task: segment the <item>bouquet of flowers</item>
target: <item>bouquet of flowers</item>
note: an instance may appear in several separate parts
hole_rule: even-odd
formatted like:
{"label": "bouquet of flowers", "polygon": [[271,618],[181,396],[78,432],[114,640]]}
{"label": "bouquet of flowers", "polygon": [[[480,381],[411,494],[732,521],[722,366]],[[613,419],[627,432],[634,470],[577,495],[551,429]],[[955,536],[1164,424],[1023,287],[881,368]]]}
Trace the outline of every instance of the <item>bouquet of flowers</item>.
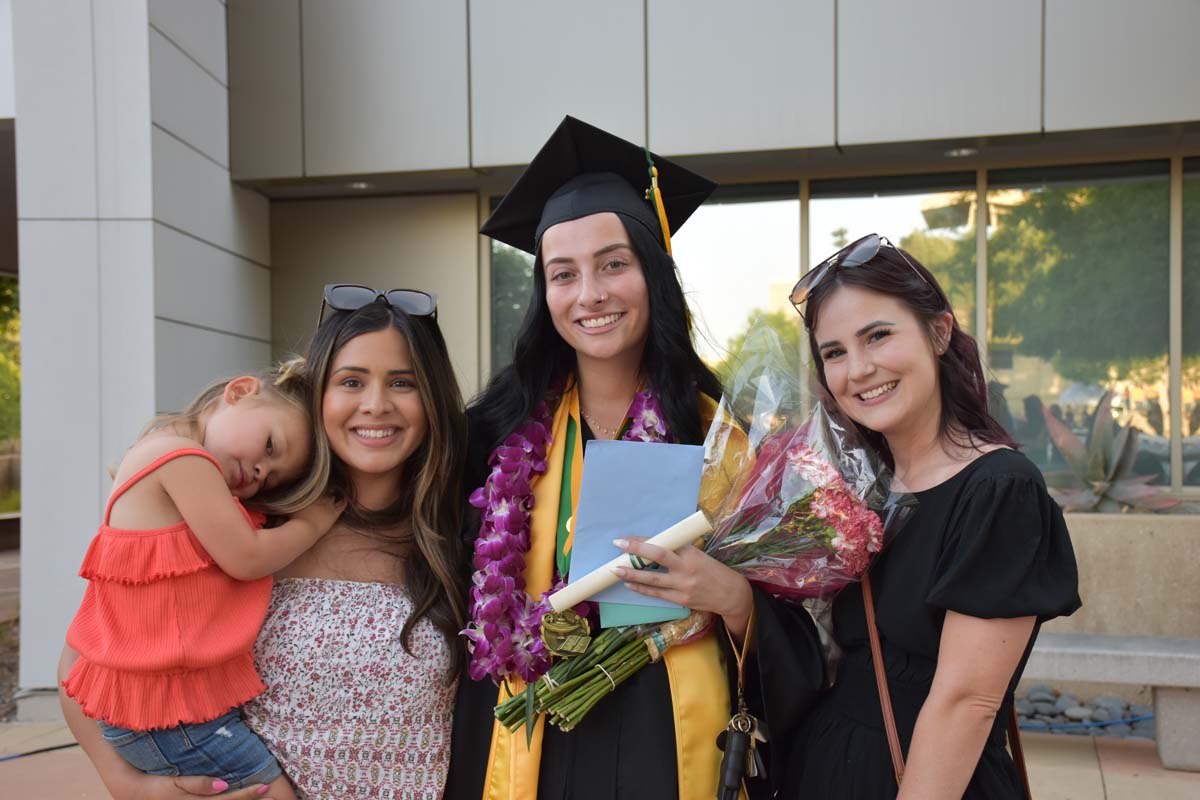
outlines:
{"label": "bouquet of flowers", "polygon": [[[772,333],[760,331],[749,338],[708,432],[699,506],[712,527],[701,548],[773,596],[799,600],[826,600],[860,577],[915,507],[913,497],[891,491],[891,474],[884,464],[861,440],[856,429],[808,392],[802,391],[794,369],[784,358]],[[604,630],[581,657],[556,663],[542,678],[496,708],[496,717],[511,730],[530,724],[537,713],[547,713],[550,723],[569,731],[608,693],[670,648],[704,634],[713,624],[712,614],[694,611],[688,618],[664,624]]]}

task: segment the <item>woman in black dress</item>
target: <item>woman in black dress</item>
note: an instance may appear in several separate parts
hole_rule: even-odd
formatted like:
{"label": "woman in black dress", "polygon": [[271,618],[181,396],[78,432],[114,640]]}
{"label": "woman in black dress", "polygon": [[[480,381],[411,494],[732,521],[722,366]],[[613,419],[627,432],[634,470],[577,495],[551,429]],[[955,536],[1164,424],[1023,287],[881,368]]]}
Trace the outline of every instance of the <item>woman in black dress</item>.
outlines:
{"label": "woman in black dress", "polygon": [[897,481],[916,494],[920,504],[909,522],[870,570],[884,663],[906,768],[901,787],[896,786],[873,669],[861,587],[846,589],[833,604],[834,634],[844,651],[833,688],[826,692],[792,738],[783,798],[1020,798],[1024,790],[1006,746],[1005,725],[1015,688],[1041,622],[1079,609],[1076,563],[1061,511],[1048,495],[1038,469],[1016,450],[1012,438],[987,412],[986,381],[974,339],[960,329],[943,291],[925,267],[873,234],[847,247],[808,273],[791,297],[805,320],[818,377],[840,407],[894,467]]}

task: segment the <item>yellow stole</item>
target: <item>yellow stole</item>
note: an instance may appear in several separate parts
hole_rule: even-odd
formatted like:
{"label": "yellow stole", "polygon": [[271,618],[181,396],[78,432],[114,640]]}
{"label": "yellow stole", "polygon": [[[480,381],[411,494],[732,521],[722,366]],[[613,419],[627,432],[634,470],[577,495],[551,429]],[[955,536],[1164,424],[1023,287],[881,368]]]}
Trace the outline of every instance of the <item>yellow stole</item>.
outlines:
{"label": "yellow stole", "polygon": [[[679,800],[711,800],[716,794],[721,756],[714,741],[730,721],[728,684],[720,647],[712,632],[699,640],[669,649],[663,657],[668,674],[674,718]],[[531,544],[524,573],[527,593],[536,598],[551,588],[556,542],[568,418],[574,418],[578,429],[580,417],[578,393],[573,379],[558,406],[553,420],[547,472],[534,483],[534,505],[531,521]],[[545,717],[538,718],[528,747],[524,728],[512,733],[495,721],[482,800],[536,800]],[[583,466],[583,447],[575,448],[572,469],[572,509],[577,505]],[[700,395],[701,411],[705,426],[711,421],[718,407],[708,397]],[[526,685],[519,679],[508,679],[513,693],[521,693]],[[511,697],[503,683],[499,689],[498,704]]]}

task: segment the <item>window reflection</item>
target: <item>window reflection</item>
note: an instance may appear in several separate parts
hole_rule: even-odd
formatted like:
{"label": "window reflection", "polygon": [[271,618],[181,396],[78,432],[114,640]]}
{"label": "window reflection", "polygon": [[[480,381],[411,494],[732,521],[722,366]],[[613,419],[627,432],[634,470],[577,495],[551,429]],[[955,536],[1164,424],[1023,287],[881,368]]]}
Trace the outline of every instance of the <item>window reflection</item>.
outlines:
{"label": "window reflection", "polygon": [[809,263],[813,267],[850,242],[872,232],[885,236],[915,257],[931,271],[946,292],[961,328],[970,332],[974,329],[976,248],[975,221],[977,209],[974,174],[956,173],[951,175],[904,177],[886,179],[813,181],[811,185],[809,212]]}
{"label": "window reflection", "polygon": [[491,369],[494,374],[511,362],[514,344],[532,292],[534,256],[492,239],[491,268],[491,293],[492,301],[491,324]]}
{"label": "window reflection", "polygon": [[989,206],[995,210],[988,233],[989,364],[1001,382],[1013,433],[1036,463],[1051,471],[1066,467],[1047,432],[1045,414],[1057,417],[1085,442],[1100,398],[1111,390],[1113,417],[1140,430],[1134,472],[1160,484],[1169,483],[1168,332],[1168,221],[1169,183],[1166,163],[1157,162],[1086,168],[996,171],[989,174]]}
{"label": "window reflection", "polygon": [[699,208],[672,239],[673,253],[693,318],[696,351],[724,380],[730,368],[729,355],[738,351],[750,330],[766,325],[774,331],[799,374],[800,364],[801,320],[787,299],[799,275],[799,193],[797,184],[782,184],[754,193],[759,187],[720,189],[713,199]]}
{"label": "window reflection", "polygon": [[1183,288],[1182,297],[1183,319],[1182,407],[1183,461],[1183,484],[1191,486],[1200,486],[1200,158],[1186,160],[1183,191]]}

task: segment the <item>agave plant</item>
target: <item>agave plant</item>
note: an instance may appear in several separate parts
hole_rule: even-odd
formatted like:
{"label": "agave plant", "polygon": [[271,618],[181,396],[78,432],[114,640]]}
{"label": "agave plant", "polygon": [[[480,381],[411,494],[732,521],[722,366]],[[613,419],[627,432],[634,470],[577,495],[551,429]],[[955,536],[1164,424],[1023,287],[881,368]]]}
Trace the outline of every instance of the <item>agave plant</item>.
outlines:
{"label": "agave plant", "polygon": [[1147,485],[1154,476],[1133,474],[1139,432],[1133,427],[1114,424],[1111,412],[1112,392],[1106,392],[1098,403],[1086,445],[1067,426],[1043,407],[1043,413],[1050,438],[1067,463],[1068,470],[1046,475],[1047,484],[1052,495],[1065,511],[1095,511],[1100,512],[1135,511],[1154,512],[1178,506],[1179,501],[1166,496],[1162,487]]}

